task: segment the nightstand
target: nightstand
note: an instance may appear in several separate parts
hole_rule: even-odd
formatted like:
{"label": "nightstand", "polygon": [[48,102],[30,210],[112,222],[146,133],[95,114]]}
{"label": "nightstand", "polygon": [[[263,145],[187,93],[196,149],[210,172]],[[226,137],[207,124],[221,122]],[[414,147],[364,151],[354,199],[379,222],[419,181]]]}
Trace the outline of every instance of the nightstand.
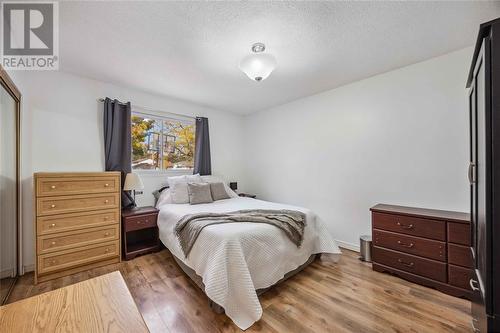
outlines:
{"label": "nightstand", "polygon": [[255,194],[239,193],[238,195],[241,197],[243,197],[256,198],[256,195]]}
{"label": "nightstand", "polygon": [[125,260],[130,260],[141,254],[158,251],[160,248],[159,233],[157,225],[157,219],[159,212],[159,210],[153,207],[138,207],[131,209],[126,209],[122,210],[122,217],[123,249],[122,253]]}

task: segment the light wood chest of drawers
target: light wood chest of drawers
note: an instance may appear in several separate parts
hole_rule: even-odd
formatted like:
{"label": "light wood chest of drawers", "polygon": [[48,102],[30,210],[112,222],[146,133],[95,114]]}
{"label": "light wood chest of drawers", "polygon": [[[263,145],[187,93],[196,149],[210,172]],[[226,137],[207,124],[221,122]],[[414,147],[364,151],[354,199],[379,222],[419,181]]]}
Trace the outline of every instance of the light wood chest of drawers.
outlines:
{"label": "light wood chest of drawers", "polygon": [[120,225],[120,210],[121,176],[119,172],[101,172],[97,173],[34,173],[35,205],[36,260],[35,283],[44,281],[96,267],[119,262],[121,257]]}

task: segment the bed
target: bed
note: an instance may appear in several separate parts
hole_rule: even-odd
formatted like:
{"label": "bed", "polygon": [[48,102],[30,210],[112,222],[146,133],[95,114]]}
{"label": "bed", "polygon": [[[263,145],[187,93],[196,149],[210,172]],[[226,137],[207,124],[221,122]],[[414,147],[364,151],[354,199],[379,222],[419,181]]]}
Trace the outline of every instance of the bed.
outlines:
{"label": "bed", "polygon": [[[159,235],[162,242],[170,251],[181,267],[206,294],[213,303],[214,308],[223,309],[228,317],[241,329],[246,329],[262,317],[262,309],[258,298],[259,294],[308,265],[314,258],[315,254],[330,253],[337,261],[341,252],[333,239],[314,213],[308,209],[243,197],[234,196],[229,199],[219,200],[212,203],[192,205],[188,204],[175,204],[158,200],[157,207],[160,211],[158,219]],[[302,244],[299,248],[287,238],[283,231],[271,225],[255,223],[232,223],[207,226],[200,234],[186,259],[174,231],[176,223],[185,215],[204,212],[225,213],[243,209],[285,209],[301,211],[306,215],[306,225]]]}

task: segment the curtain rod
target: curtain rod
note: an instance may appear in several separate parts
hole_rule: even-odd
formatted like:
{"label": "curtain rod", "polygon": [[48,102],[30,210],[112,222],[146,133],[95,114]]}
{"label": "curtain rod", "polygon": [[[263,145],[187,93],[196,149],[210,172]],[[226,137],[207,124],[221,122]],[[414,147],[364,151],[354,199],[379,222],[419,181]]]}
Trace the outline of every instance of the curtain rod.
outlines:
{"label": "curtain rod", "polygon": [[[131,104],[131,107],[147,111],[154,112],[164,113],[177,116],[196,120],[197,117],[180,114],[166,111],[156,110],[140,106]],[[106,100],[103,98],[98,99],[99,102],[103,102]],[[127,103],[119,102],[120,104],[124,105]],[[155,116],[155,114],[151,114],[151,116]]]}

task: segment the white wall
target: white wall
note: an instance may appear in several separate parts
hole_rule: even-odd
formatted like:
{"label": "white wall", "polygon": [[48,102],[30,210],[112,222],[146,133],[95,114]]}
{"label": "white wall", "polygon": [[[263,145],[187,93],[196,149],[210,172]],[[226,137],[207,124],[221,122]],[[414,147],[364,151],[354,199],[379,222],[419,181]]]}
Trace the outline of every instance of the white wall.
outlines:
{"label": "white wall", "polygon": [[[102,171],[104,166],[102,136],[102,105],[96,99],[108,96],[150,108],[189,115],[208,116],[210,123],[213,173],[238,181],[240,189],[255,193],[263,199],[305,206],[317,212],[335,238],[346,244],[358,244],[358,235],[370,233],[370,207],[378,202],[433,208],[468,211],[468,187],[465,174],[468,162],[467,118],[465,82],[472,49],[466,49],[380,75],[323,93],[244,117],[60,72],[9,72],[23,94],[22,120],[23,256],[25,267],[34,264],[32,173],[39,171]],[[152,203],[151,192],[164,182],[164,176],[142,176],[146,187],[144,195],[138,197],[139,206]]]}
{"label": "white wall", "polygon": [[245,121],[248,188],[263,199],[305,206],[317,212],[335,238],[343,242],[357,245],[360,234],[370,234],[370,207],[377,203],[385,203],[450,210],[468,211],[468,186],[466,175],[468,160],[468,120],[465,82],[473,50],[469,48],[379,75],[345,86],[247,116]]}
{"label": "white wall", "polygon": [[[22,93],[22,148],[23,234],[23,258],[25,267],[34,265],[33,194],[33,172],[98,171],[104,171],[104,161],[102,119],[102,104],[96,100],[107,96],[148,108],[195,116],[205,116],[209,118],[211,140],[212,170],[213,174],[226,176],[230,180],[242,178],[242,157],[240,149],[242,145],[242,116],[203,107],[173,99],[149,94],[65,73],[48,71],[13,71],[9,74]],[[146,187],[143,195],[138,197],[139,205],[152,204],[153,200],[151,193],[161,183],[165,180],[166,175],[142,177]]]}

